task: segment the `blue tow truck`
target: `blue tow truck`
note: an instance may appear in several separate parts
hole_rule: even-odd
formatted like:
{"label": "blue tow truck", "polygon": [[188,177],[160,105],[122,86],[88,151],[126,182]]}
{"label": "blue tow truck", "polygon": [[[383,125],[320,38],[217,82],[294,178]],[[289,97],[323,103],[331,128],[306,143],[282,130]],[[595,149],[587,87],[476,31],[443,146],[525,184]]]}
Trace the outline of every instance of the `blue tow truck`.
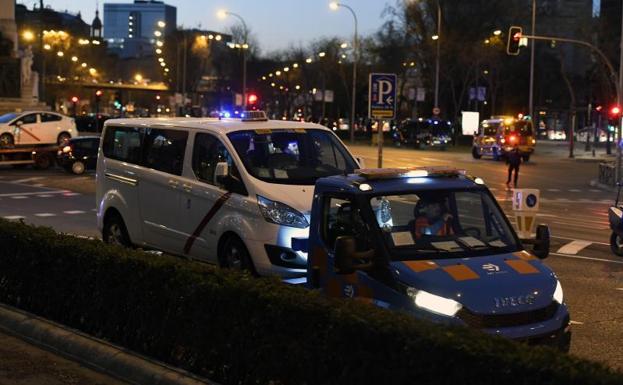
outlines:
{"label": "blue tow truck", "polygon": [[[319,179],[316,184],[313,203],[309,239],[292,239],[293,249],[308,251],[307,285],[331,297],[352,298],[384,308],[402,311],[439,323],[472,327],[486,332],[537,345],[550,345],[568,352],[571,335],[569,328],[570,317],[563,299],[563,290],[554,272],[541,262],[549,254],[549,228],[544,225],[537,226],[536,239],[520,240],[493,196],[480,178],[469,177],[465,172],[448,168],[413,168],[409,169],[378,169],[358,170],[355,174],[335,176]],[[526,250],[523,244],[532,244],[531,251]]]}

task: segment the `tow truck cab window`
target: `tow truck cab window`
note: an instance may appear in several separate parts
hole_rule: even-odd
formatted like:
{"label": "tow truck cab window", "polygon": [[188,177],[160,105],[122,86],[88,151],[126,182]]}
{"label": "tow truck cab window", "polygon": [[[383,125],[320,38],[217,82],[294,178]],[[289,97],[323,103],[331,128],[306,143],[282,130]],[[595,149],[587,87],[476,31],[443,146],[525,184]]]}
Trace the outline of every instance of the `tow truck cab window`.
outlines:
{"label": "tow truck cab window", "polygon": [[513,134],[517,134],[521,136],[533,136],[533,131],[532,122],[523,120],[520,120],[508,125],[505,125],[504,130],[505,135]]}
{"label": "tow truck cab window", "polygon": [[182,172],[184,157],[188,135],[188,131],[148,128],[144,137],[143,166],[171,174],[180,176]]}
{"label": "tow truck cab window", "polygon": [[105,133],[102,146],[105,157],[121,161],[135,164],[139,164],[141,159],[141,153],[142,133],[140,128],[108,126]]}
{"label": "tow truck cab window", "polygon": [[372,245],[368,228],[363,219],[360,211],[353,200],[348,198],[324,197],[323,218],[324,218],[322,231],[323,239],[329,251],[333,251],[336,239],[341,236],[351,236],[355,238],[358,252],[372,249]]}
{"label": "tow truck cab window", "polygon": [[433,255],[437,258],[455,258],[459,255],[475,256],[517,251],[520,249],[511,229],[501,212],[486,190],[435,190],[374,197],[370,200],[370,206],[377,220],[377,230],[382,233],[387,245],[392,250],[391,257],[401,260],[426,259]]}

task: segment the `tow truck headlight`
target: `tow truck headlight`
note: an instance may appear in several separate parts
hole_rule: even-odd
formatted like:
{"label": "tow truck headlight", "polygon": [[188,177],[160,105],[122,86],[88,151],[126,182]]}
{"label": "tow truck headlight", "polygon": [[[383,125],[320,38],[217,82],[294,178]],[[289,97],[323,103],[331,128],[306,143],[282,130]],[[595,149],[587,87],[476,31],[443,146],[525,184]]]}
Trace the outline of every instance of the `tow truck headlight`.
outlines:
{"label": "tow truck headlight", "polygon": [[436,314],[452,317],[463,307],[459,302],[421,290],[418,290],[414,288],[408,288],[407,293],[414,301],[415,305],[418,307]]}
{"label": "tow truck headlight", "polygon": [[305,228],[309,226],[309,223],[303,214],[289,206],[280,202],[273,201],[267,198],[258,195],[257,198],[260,210],[266,221],[281,225],[299,228]]}
{"label": "tow truck headlight", "polygon": [[553,299],[560,304],[563,304],[564,295],[563,294],[563,290],[561,285],[559,281],[557,281],[556,288],[553,295]]}

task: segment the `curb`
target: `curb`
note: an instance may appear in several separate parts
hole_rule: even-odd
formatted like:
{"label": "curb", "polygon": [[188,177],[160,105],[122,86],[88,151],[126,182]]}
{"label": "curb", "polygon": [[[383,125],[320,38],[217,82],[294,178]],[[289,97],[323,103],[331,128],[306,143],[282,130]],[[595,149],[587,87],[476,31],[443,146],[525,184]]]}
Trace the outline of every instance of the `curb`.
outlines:
{"label": "curb", "polygon": [[78,362],[88,367],[131,384],[140,385],[146,384],[153,385],[219,385],[185,371],[148,358],[128,350],[67,327],[4,304],[0,304],[0,329],[33,344]]}

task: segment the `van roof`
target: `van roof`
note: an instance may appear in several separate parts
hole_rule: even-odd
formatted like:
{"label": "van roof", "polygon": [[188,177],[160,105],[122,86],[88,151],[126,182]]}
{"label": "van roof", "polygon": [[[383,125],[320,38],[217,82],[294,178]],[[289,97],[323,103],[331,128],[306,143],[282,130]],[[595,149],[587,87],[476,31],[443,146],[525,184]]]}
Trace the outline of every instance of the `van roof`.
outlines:
{"label": "van roof", "polygon": [[180,117],[176,118],[132,118],[110,119],[105,122],[105,126],[112,126],[153,127],[183,128],[202,129],[226,133],[243,130],[272,129],[318,129],[330,131],[327,127],[313,123],[294,121],[273,120],[263,121],[242,121],[236,118],[195,118]]}

